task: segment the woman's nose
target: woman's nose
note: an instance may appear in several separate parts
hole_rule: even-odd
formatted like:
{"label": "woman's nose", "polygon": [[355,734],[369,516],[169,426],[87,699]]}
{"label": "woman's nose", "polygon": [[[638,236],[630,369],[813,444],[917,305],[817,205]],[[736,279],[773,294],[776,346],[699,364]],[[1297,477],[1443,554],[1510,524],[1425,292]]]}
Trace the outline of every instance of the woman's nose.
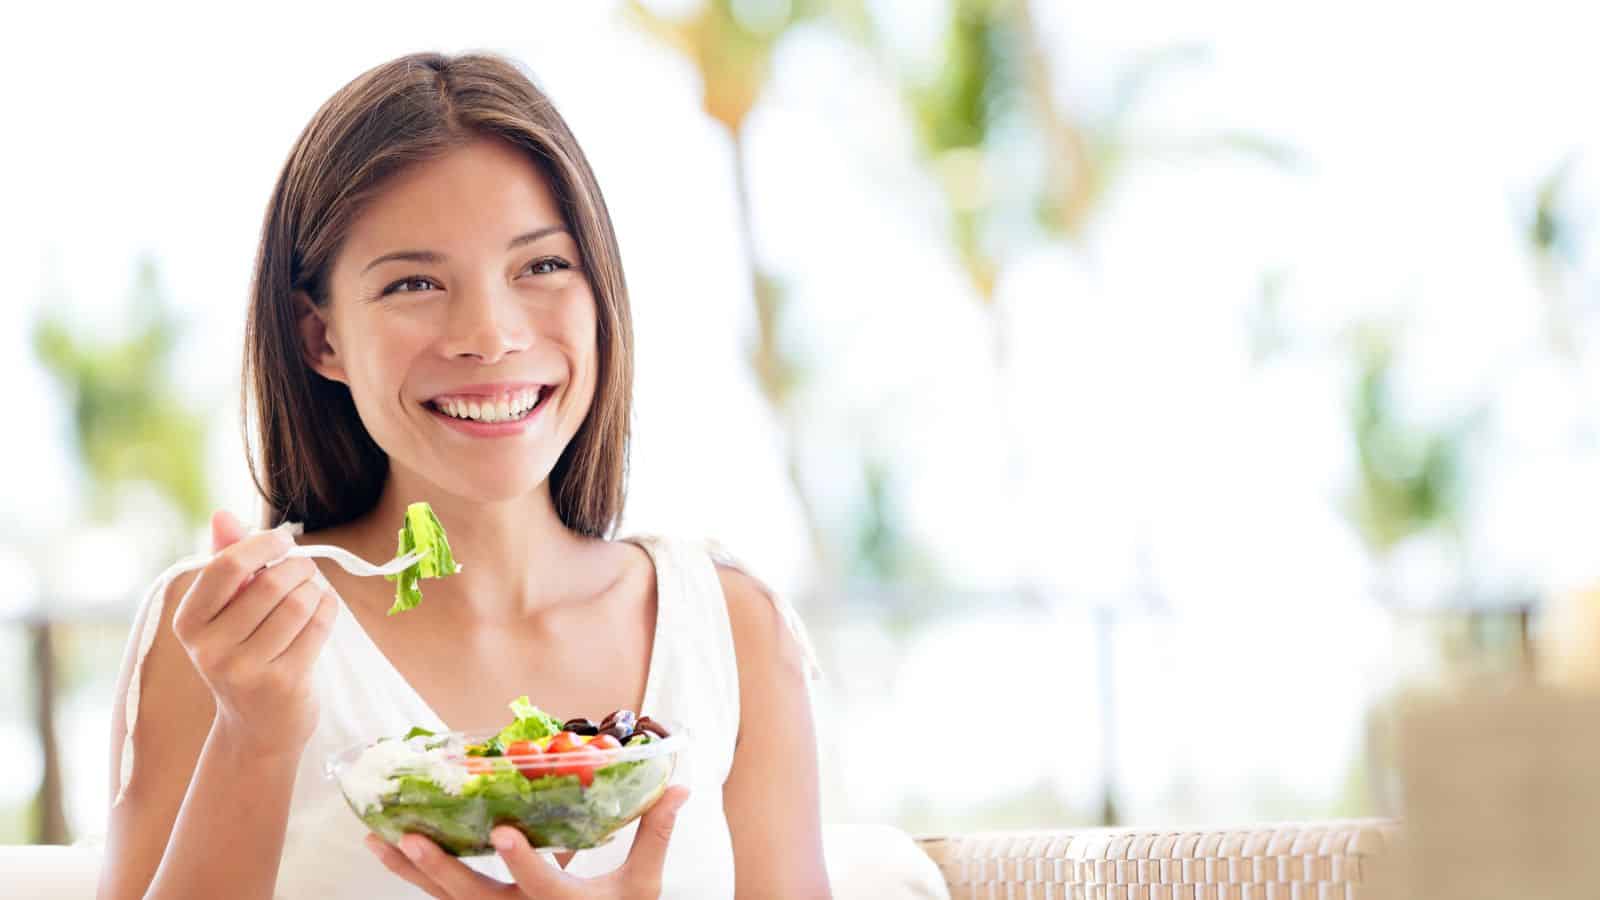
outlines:
{"label": "woman's nose", "polygon": [[529,330],[513,298],[504,297],[493,288],[459,293],[450,304],[449,320],[443,345],[444,352],[452,358],[473,357],[486,364],[493,364],[509,354],[525,350],[529,343]]}

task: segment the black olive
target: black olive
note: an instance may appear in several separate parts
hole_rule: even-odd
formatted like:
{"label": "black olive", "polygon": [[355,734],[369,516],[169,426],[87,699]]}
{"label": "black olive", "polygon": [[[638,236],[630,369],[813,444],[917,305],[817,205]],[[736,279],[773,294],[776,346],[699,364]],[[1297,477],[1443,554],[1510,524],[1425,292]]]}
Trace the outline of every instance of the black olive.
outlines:
{"label": "black olive", "polygon": [[601,733],[610,734],[620,741],[624,741],[635,732],[637,717],[631,710],[617,710],[607,717],[600,727]]}
{"label": "black olive", "polygon": [[583,736],[594,736],[599,732],[599,728],[591,721],[586,718],[576,718],[567,721],[562,727],[563,731],[568,731]]}
{"label": "black olive", "polygon": [[668,737],[669,733],[664,726],[647,716],[639,719],[636,724],[636,730],[649,732],[659,737],[664,738]]}

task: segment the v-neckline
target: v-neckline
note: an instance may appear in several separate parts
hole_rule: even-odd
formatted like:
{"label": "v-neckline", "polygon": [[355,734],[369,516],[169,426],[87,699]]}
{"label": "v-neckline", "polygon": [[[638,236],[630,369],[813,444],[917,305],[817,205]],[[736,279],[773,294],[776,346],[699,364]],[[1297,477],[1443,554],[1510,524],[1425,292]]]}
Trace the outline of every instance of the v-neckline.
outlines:
{"label": "v-neckline", "polygon": [[[669,607],[667,579],[659,553],[659,538],[647,535],[637,535],[617,539],[635,545],[646,551],[652,566],[656,591],[656,609],[643,700],[639,711],[641,715],[654,709],[663,661],[662,640],[667,612]],[[349,609],[345,609],[354,631],[365,647],[399,684],[403,685],[414,705],[425,713],[432,731],[445,732],[454,730],[443,719],[373,640],[359,620]]]}

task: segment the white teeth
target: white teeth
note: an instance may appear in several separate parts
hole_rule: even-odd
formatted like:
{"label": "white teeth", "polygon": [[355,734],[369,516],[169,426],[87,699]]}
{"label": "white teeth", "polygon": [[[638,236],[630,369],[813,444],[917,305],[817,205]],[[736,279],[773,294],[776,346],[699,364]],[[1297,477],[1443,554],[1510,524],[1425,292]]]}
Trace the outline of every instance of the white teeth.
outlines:
{"label": "white teeth", "polygon": [[541,396],[538,389],[516,391],[496,399],[468,400],[453,398],[444,398],[436,401],[435,405],[443,412],[453,417],[493,423],[520,419],[536,406]]}

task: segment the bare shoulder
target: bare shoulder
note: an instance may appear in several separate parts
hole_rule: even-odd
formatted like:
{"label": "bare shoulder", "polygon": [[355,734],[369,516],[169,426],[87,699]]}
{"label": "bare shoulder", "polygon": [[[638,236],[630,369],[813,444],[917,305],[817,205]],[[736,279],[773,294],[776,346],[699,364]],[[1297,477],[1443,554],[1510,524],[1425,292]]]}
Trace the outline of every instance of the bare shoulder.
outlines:
{"label": "bare shoulder", "polygon": [[764,677],[791,673],[802,679],[804,671],[804,656],[797,638],[788,628],[779,610],[776,595],[767,585],[736,564],[718,561],[716,566],[727,606],[741,676],[758,674]]}
{"label": "bare shoulder", "polygon": [[[160,859],[214,717],[214,700],[172,630],[173,615],[199,572],[189,572],[172,580],[165,592],[154,639],[143,663],[133,743],[135,765],[124,798],[112,808],[108,824],[107,864],[101,887],[112,889],[110,896],[122,896],[117,886],[148,884]],[[126,729],[128,692],[138,660],[138,645],[151,609],[146,607],[135,620],[116,685],[110,739],[111,797],[115,797],[119,788]]]}

